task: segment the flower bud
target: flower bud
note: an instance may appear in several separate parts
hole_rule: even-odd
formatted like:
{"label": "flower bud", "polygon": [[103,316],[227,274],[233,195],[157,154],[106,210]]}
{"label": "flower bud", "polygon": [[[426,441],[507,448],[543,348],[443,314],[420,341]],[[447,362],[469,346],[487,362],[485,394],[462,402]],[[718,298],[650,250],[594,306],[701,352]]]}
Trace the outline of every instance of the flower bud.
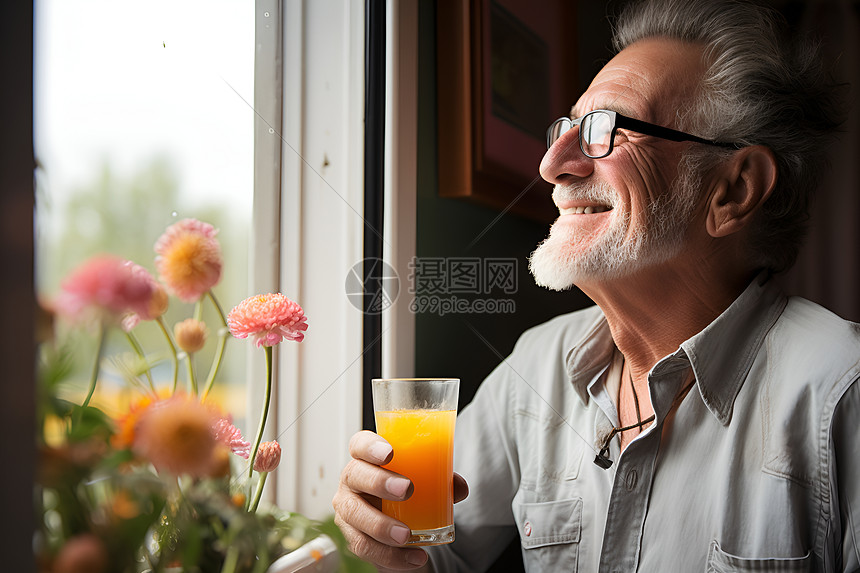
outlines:
{"label": "flower bud", "polygon": [[236,507],[242,508],[245,504],[246,498],[245,494],[240,492],[236,492],[231,497],[231,503]]}
{"label": "flower bud", "polygon": [[275,441],[261,443],[254,462],[254,469],[259,472],[270,472],[275,470],[279,466],[281,455],[281,447],[279,443]]}
{"label": "flower bud", "polygon": [[163,315],[167,310],[169,302],[169,298],[167,292],[164,287],[156,283],[149,305],[149,315],[151,319],[155,319]]}
{"label": "flower bud", "polygon": [[174,335],[178,346],[185,352],[190,354],[198,351],[202,349],[206,341],[208,330],[204,323],[192,318],[190,318],[176,324],[174,328]]}

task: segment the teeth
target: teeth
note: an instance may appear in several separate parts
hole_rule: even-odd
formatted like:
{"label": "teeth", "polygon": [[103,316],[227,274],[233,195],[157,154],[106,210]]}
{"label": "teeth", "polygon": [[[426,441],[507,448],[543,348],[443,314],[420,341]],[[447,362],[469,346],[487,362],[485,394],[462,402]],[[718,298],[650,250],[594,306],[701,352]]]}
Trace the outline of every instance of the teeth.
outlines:
{"label": "teeth", "polygon": [[560,210],[562,215],[577,214],[591,214],[604,212],[610,210],[604,206],[578,206],[580,207],[569,208]]}

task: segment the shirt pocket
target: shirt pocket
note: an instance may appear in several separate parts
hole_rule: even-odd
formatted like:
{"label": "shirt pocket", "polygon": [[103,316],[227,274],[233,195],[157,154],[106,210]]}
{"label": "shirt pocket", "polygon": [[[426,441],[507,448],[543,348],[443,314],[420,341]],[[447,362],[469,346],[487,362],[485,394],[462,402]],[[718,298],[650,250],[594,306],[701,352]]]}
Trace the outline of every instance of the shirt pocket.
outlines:
{"label": "shirt pocket", "polygon": [[514,515],[518,528],[521,541],[524,562],[527,570],[568,572],[573,573],[577,572],[583,503],[581,497],[561,500],[532,503],[523,503],[515,501],[513,505]]}
{"label": "shirt pocket", "polygon": [[804,573],[813,571],[813,562],[811,551],[802,557],[794,558],[745,558],[729,554],[722,550],[716,541],[712,541],[709,551],[706,573],[726,573],[765,572]]}

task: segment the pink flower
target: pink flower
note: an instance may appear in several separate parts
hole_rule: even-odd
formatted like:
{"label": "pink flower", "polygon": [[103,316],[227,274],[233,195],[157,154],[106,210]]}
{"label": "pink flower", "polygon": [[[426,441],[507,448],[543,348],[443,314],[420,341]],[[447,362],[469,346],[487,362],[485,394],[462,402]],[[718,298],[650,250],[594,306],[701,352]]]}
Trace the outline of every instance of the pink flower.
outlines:
{"label": "pink flower", "polygon": [[227,318],[229,329],[232,335],[237,338],[245,338],[252,335],[257,347],[264,346],[268,347],[276,345],[285,339],[301,342],[304,337],[304,332],[307,328],[306,318],[301,307],[282,294],[269,294],[252,296],[244,300],[231,310]]}
{"label": "pink flower", "polygon": [[260,444],[258,452],[254,462],[254,469],[259,472],[272,472],[277,468],[280,462],[281,454],[281,445],[276,441],[271,441]]}
{"label": "pink flower", "polygon": [[154,282],[133,269],[133,263],[108,255],[100,255],[90,259],[78,267],[63,281],[60,292],[55,301],[57,312],[74,320],[82,320],[93,318],[115,322],[128,313],[146,314],[152,301],[154,290]]}
{"label": "pink flower", "polygon": [[61,549],[54,562],[52,571],[56,573],[101,573],[107,571],[110,563],[108,552],[102,540],[95,535],[88,533],[83,533],[70,538]]}
{"label": "pink flower", "polygon": [[143,312],[132,312],[127,314],[123,317],[121,326],[125,332],[129,332],[142,320],[153,320],[161,316],[166,312],[168,305],[168,296],[164,289],[146,269],[139,265],[127,260],[125,264],[129,266],[133,274],[141,280],[147,281],[151,286],[153,290],[149,303],[143,310]]}
{"label": "pink flower", "polygon": [[194,302],[220,281],[222,270],[222,257],[220,245],[215,238],[217,231],[212,225],[193,219],[185,219],[169,226],[155,244],[156,264],[160,277],[172,292],[185,302]]}
{"label": "pink flower", "polygon": [[229,418],[220,418],[213,424],[212,429],[213,434],[216,440],[230,448],[233,453],[245,459],[249,458],[251,443],[244,440],[240,430],[234,426]]}

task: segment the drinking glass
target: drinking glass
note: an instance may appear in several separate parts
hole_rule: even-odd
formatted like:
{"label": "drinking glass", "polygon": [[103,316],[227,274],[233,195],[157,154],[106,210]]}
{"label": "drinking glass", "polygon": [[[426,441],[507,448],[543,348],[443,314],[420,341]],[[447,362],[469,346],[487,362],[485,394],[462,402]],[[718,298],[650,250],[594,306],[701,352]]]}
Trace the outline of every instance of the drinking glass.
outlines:
{"label": "drinking glass", "polygon": [[372,391],[377,433],[388,441],[393,449],[393,459],[385,467],[410,479],[413,484],[413,495],[405,501],[382,500],[381,511],[409,525],[411,532],[407,545],[439,545],[454,541],[453,506],[453,441],[460,379],[413,378],[409,379],[372,379]]}

